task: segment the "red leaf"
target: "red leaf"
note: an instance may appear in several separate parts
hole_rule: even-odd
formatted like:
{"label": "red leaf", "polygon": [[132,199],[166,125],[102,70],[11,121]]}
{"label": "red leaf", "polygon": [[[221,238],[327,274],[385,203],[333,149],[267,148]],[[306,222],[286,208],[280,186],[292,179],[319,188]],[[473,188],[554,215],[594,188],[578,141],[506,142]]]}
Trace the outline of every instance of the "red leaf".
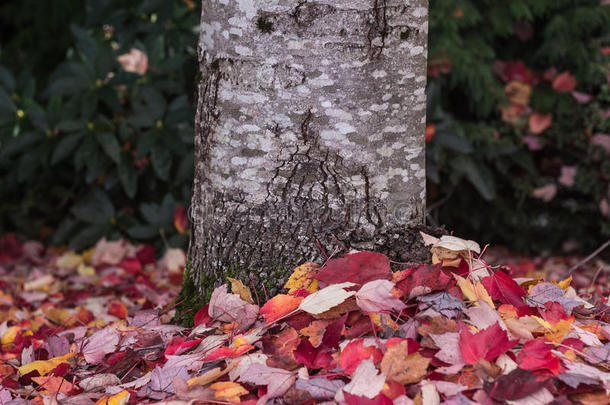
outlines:
{"label": "red leaf", "polygon": [[543,339],[534,339],[526,342],[523,346],[517,357],[517,362],[520,368],[526,370],[540,370],[545,369],[550,371],[553,375],[557,375],[561,370],[561,364],[559,358],[550,351],[554,347],[546,343],[547,341]]}
{"label": "red leaf", "polygon": [[143,247],[139,249],[136,253],[136,257],[140,262],[142,266],[156,262],[155,255],[155,248],[149,245],[144,245]]}
{"label": "red leaf", "polygon": [[206,324],[213,319],[209,316],[209,304],[207,304],[204,306],[195,314],[194,319],[194,325],[197,326],[201,324]]}
{"label": "red leaf", "polygon": [[132,274],[136,274],[142,270],[142,265],[140,261],[136,258],[124,258],[117,266],[122,268],[126,270],[128,272]]}
{"label": "red leaf", "polygon": [[400,292],[399,297],[409,294],[413,296],[423,295],[435,290],[444,290],[452,279],[443,272],[440,265],[427,265],[421,264],[393,274],[393,280],[396,284],[395,289]]}
{"label": "red leaf", "polygon": [[164,353],[167,359],[167,355],[179,355],[187,351],[194,346],[200,343],[203,339],[197,339],[186,341],[184,337],[178,336],[172,339],[169,344]]}
{"label": "red leaf", "polygon": [[498,300],[504,304],[510,304],[517,308],[526,305],[522,298],[525,294],[522,288],[510,277],[501,271],[497,271],[489,276],[483,278],[481,282],[487,291],[494,300]]}
{"label": "red leaf", "polygon": [[552,85],[553,89],[554,89],[560,92],[569,92],[573,91],[577,83],[575,78],[568,72],[563,72],[554,78]]}
{"label": "red leaf", "polygon": [[370,281],[380,279],[390,279],[391,273],[389,259],[383,254],[374,252],[364,251],[345,255],[339,258],[329,260],[326,264],[315,277],[316,278],[328,284],[333,284],[345,282],[352,282],[358,284],[363,284]]}
{"label": "red leaf", "polygon": [[115,316],[120,319],[126,319],[128,314],[128,310],[122,302],[115,300],[114,300],[109,303],[109,307],[108,312],[111,315]]}
{"label": "red leaf", "polygon": [[180,205],[176,205],[174,213],[174,225],[177,230],[180,234],[186,234],[188,230],[188,223],[186,213],[184,207]]}
{"label": "red leaf", "polygon": [[485,383],[484,388],[491,398],[497,401],[503,402],[503,401],[520,399],[532,394],[549,385],[549,376],[537,376],[530,371],[517,368],[509,373],[501,376],[494,382]]}
{"label": "red leaf", "polygon": [[545,310],[540,310],[540,313],[545,320],[554,325],[561,320],[570,319],[570,318],[565,311],[564,307],[558,302],[553,301],[549,301],[545,303]]}
{"label": "red leaf", "polygon": [[374,363],[380,362],[384,355],[378,348],[371,346],[364,347],[364,339],[360,339],[349,342],[341,352],[339,356],[339,365],[346,373],[351,375],[362,361],[369,358],[372,358]]}
{"label": "red leaf", "polygon": [[293,353],[296,360],[309,368],[321,368],[328,367],[332,360],[331,354],[329,350],[322,346],[315,348],[307,338],[303,338]]}
{"label": "red leaf", "polygon": [[375,398],[371,399],[363,396],[354,395],[344,391],[343,393],[345,401],[348,405],[392,405],[393,401],[389,398],[383,394],[378,394]]}
{"label": "red leaf", "polygon": [[347,318],[347,313],[333,322],[326,327],[322,340],[322,345],[326,347],[335,349],[339,347],[339,343],[344,325]]}
{"label": "red leaf", "polygon": [[495,324],[473,335],[469,332],[469,328],[463,324],[460,334],[459,341],[459,345],[462,356],[466,363],[473,364],[477,362],[481,359],[492,361],[505,352],[517,344],[519,340],[509,340],[506,331],[503,330],[497,322]]}
{"label": "red leaf", "polygon": [[7,263],[18,258],[22,255],[23,251],[23,246],[21,240],[17,239],[14,233],[10,233],[0,238],[0,264]]}

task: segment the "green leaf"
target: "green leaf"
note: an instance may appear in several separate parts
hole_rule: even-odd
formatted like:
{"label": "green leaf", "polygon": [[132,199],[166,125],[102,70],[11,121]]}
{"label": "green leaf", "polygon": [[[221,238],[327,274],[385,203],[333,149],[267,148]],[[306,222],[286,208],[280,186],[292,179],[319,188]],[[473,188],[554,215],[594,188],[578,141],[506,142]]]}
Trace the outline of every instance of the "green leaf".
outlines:
{"label": "green leaf", "polygon": [[127,230],[128,235],[133,238],[140,239],[150,239],[156,237],[159,233],[159,229],[153,226],[146,226],[142,225],[140,226],[135,226],[128,229]]}
{"label": "green leaf", "polygon": [[452,133],[443,131],[440,131],[435,134],[433,141],[442,146],[455,151],[463,153],[471,153],[473,150],[472,146],[469,141],[465,138],[459,136]]}
{"label": "green leaf", "polygon": [[151,158],[151,162],[154,170],[158,177],[162,180],[168,180],[170,170],[172,162],[172,158],[171,154],[169,150],[158,145],[155,145],[152,149]]}
{"label": "green leaf", "polygon": [[75,148],[78,144],[83,134],[81,133],[69,134],[71,135],[62,136],[62,138],[57,145],[54,150],[51,159],[51,165],[54,165],[62,160],[70,154]]}
{"label": "green leaf", "polygon": [[78,202],[72,209],[72,212],[76,218],[84,222],[94,224],[107,224],[115,214],[115,209],[110,199],[106,193],[99,189],[95,189],[83,199]]}
{"label": "green leaf", "polygon": [[118,173],[121,184],[125,192],[129,198],[134,198],[136,194],[137,190],[138,173],[136,169],[132,163],[123,158],[120,163],[118,167]]}
{"label": "green leaf", "polygon": [[490,201],[495,198],[495,187],[492,175],[488,168],[481,162],[474,162],[472,158],[468,156],[459,156],[452,161],[452,165],[455,171],[463,173],[468,180],[485,200]]}
{"label": "green leaf", "polygon": [[9,70],[3,66],[0,66],[0,84],[10,91],[14,90],[16,85],[15,80],[13,76]]}
{"label": "green leaf", "polygon": [[100,132],[96,134],[96,138],[99,144],[104,151],[115,163],[119,164],[121,159],[121,151],[120,145],[114,134],[110,132]]}

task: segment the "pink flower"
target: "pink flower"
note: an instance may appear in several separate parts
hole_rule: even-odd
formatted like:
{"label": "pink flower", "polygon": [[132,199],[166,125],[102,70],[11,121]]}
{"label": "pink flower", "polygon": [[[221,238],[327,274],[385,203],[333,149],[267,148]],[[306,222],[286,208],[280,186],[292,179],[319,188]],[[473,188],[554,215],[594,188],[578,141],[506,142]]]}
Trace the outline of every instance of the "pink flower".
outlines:
{"label": "pink flower", "polygon": [[523,143],[525,143],[531,151],[536,151],[542,149],[542,145],[541,145],[539,137],[531,135],[527,135],[522,138]]}
{"label": "pink flower", "polygon": [[610,204],[606,198],[605,198],[600,201],[599,208],[602,215],[607,217],[610,216]]}
{"label": "pink flower", "polygon": [[597,145],[601,147],[608,153],[610,153],[610,134],[598,133],[593,135],[590,141],[591,145]]}
{"label": "pink flower", "polygon": [[543,200],[544,202],[548,202],[552,200],[555,196],[557,192],[557,186],[551,183],[541,187],[534,189],[532,193],[533,197]]}
{"label": "pink flower", "polygon": [[539,134],[546,130],[552,123],[552,114],[542,114],[538,112],[534,112],[534,113],[530,115],[528,122],[530,132],[534,134]]}
{"label": "pink flower", "polygon": [[575,91],[572,91],[572,95],[576,100],[577,102],[581,104],[585,104],[589,102],[592,98],[592,96],[588,94]]}
{"label": "pink flower", "polygon": [[135,48],[132,48],[129,53],[120,55],[117,59],[125,71],[132,72],[136,73],[140,75],[144,75],[148,68],[148,58],[146,54],[140,50]]}
{"label": "pink flower", "polygon": [[574,185],[575,181],[575,177],[578,169],[577,166],[562,166],[561,169],[561,173],[559,179],[558,177],[558,182],[563,185],[567,187],[571,187]]}

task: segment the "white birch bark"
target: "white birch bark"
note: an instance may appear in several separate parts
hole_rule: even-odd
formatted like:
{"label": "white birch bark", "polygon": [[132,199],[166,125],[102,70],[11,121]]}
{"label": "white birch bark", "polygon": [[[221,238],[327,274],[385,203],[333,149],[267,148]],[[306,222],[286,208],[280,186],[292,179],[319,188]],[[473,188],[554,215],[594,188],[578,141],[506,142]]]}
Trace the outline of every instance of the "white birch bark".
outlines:
{"label": "white birch bark", "polygon": [[425,176],[424,153],[426,64],[428,21],[427,0],[204,0],[199,53],[202,76],[196,120],[196,167],[191,212],[193,228],[189,257],[195,284],[201,287],[203,279],[222,282],[227,267],[238,268],[240,278],[279,287],[284,274],[276,269],[290,269],[305,261],[324,258],[315,240],[330,254],[339,241],[349,248],[385,251],[396,259],[415,260],[408,245],[414,242],[410,227],[423,224],[425,205]]}

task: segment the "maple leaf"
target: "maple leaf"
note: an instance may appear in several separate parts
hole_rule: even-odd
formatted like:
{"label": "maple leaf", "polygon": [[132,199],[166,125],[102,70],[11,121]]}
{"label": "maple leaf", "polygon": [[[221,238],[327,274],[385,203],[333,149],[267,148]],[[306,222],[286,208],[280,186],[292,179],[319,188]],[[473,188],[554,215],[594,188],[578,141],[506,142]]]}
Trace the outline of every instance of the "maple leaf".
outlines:
{"label": "maple leaf", "polygon": [[240,397],[244,395],[248,394],[248,392],[244,387],[237,383],[229,381],[224,382],[217,382],[209,386],[209,388],[215,391],[214,399],[218,401],[225,401],[235,403],[240,403]]}
{"label": "maple leaf", "polygon": [[72,383],[68,382],[64,378],[55,376],[45,376],[43,377],[31,377],[32,381],[39,385],[38,389],[41,394],[50,395],[57,395],[58,393],[62,393],[66,394],[72,391],[73,387]]}
{"label": "maple leaf", "polygon": [[299,378],[295,383],[296,389],[305,391],[310,394],[313,399],[324,399],[328,400],[334,397],[338,390],[344,387],[345,383],[340,380],[331,380],[324,378],[317,378],[303,379]]}
{"label": "maple leaf", "polygon": [[349,282],[338,284],[332,284],[304,298],[300,303],[298,307],[299,309],[311,314],[320,314],[344,302],[346,299],[355,294],[353,291],[349,292],[345,291],[345,289],[353,286],[356,284]]}
{"label": "maple leaf", "polygon": [[130,394],[127,390],[123,390],[113,395],[103,395],[100,399],[96,401],[94,405],[125,405],[129,402]]}
{"label": "maple leaf", "polygon": [[111,327],[107,327],[96,332],[84,341],[81,351],[87,362],[91,364],[95,364],[100,363],[107,354],[114,352],[120,339],[120,335],[118,331]]}
{"label": "maple leaf", "polygon": [[261,307],[260,312],[265,318],[265,321],[269,324],[281,318],[297,309],[302,302],[303,298],[284,294],[279,294],[269,300]]}
{"label": "maple leaf", "polygon": [[265,400],[280,397],[295,383],[296,378],[292,372],[279,368],[268,367],[266,364],[255,363],[250,365],[239,378],[239,381],[259,385],[267,385],[267,392],[264,397],[266,399],[259,398],[259,402],[265,403]]}
{"label": "maple leaf", "polygon": [[283,288],[288,289],[288,294],[292,294],[299,290],[305,290],[312,293],[318,290],[318,280],[313,278],[319,268],[318,264],[314,263],[306,263],[295,268]]}
{"label": "maple leaf", "polygon": [[214,290],[210,299],[208,312],[211,318],[223,322],[236,322],[239,326],[239,330],[245,330],[255,322],[259,311],[259,307],[242,300],[240,295],[228,293],[226,285],[221,285]]}
{"label": "maple leaf", "polygon": [[249,303],[254,304],[254,303],[250,289],[240,280],[229,277],[226,278],[231,284],[231,290],[233,294],[239,295],[241,299]]}
{"label": "maple leaf", "polygon": [[363,311],[368,312],[399,311],[407,307],[401,300],[394,297],[390,292],[394,287],[394,283],[387,280],[374,280],[363,285],[355,295],[357,304]]}
{"label": "maple leaf", "polygon": [[553,346],[543,339],[535,339],[524,343],[523,347],[519,352],[517,356],[517,363],[521,369],[534,371],[543,369],[548,370],[554,375],[558,375],[561,369],[561,364],[559,358],[551,352]]}
{"label": "maple leaf", "polygon": [[510,304],[517,308],[525,305],[523,298],[526,295],[522,287],[502,271],[498,270],[489,276],[483,278],[481,282],[494,301],[495,299],[505,304]]}
{"label": "maple leaf", "polygon": [[534,375],[531,371],[518,368],[509,373],[501,376],[494,382],[485,382],[484,389],[492,399],[499,401],[517,400],[528,396],[537,392],[541,389],[549,386],[550,376],[546,375]]}
{"label": "maple leaf", "polygon": [[339,356],[339,366],[348,374],[352,374],[363,360],[372,358],[375,363],[379,362],[383,356],[382,352],[377,347],[371,346],[364,346],[364,339],[358,339],[350,342],[344,347]]}
{"label": "maple leaf", "polygon": [[392,346],[387,349],[381,361],[380,367],[382,372],[388,377],[404,385],[414,383],[420,381],[427,373],[427,369],[431,359],[423,357],[419,352],[408,354],[408,341],[404,341]]}
{"label": "maple leaf", "polygon": [[315,278],[328,284],[332,284],[348,282],[359,284],[363,284],[370,281],[381,279],[391,279],[391,272],[389,260],[384,254],[368,251],[347,254],[342,257],[329,260],[326,264],[315,276]]}
{"label": "maple leaf", "polygon": [[294,358],[307,367],[311,369],[328,367],[332,360],[331,354],[329,349],[323,346],[317,347],[313,346],[308,339],[302,339],[299,344],[293,352]]}
{"label": "maple leaf", "polygon": [[360,363],[354,372],[351,380],[340,392],[339,390],[334,400],[341,401],[343,398],[343,393],[346,392],[358,396],[364,396],[368,398],[375,398],[381,391],[385,383],[386,376],[383,373],[379,373],[371,359],[367,358]]}
{"label": "maple leaf", "polygon": [[444,290],[448,285],[451,280],[441,269],[441,265],[419,265],[394,273],[392,279],[395,284],[395,291],[394,295],[401,298],[407,294],[409,299],[418,296],[425,295],[435,290]]}
{"label": "maple leaf", "polygon": [[23,365],[18,368],[19,374],[23,376],[33,371],[37,371],[42,376],[46,375],[61,364],[69,364],[69,359],[74,356],[76,356],[76,353],[70,352],[63,356],[56,357],[46,360],[39,360]]}
{"label": "maple leaf", "polygon": [[459,345],[464,361],[468,364],[473,364],[482,359],[489,361],[495,360],[499,355],[504,353],[517,344],[519,340],[509,340],[506,331],[502,329],[498,323],[497,323],[475,334],[471,334],[466,326],[462,326],[460,333]]}

